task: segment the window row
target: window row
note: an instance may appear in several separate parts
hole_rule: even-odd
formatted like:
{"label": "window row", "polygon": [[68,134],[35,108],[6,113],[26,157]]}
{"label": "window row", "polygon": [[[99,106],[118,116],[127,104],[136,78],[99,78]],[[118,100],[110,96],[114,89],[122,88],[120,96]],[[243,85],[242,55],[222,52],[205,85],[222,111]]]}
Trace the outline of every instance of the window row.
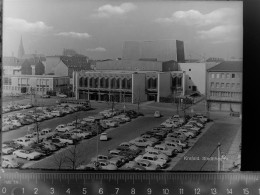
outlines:
{"label": "window row", "polygon": [[[20,89],[24,87],[10,86],[3,86],[3,89],[7,90],[11,90],[20,91],[22,90]],[[36,88],[36,91],[47,91],[52,89],[46,88]],[[29,92],[30,90],[30,88],[26,88],[28,89]]]}
{"label": "window row", "polygon": [[214,83],[216,82],[211,82],[210,85],[211,88],[235,88],[239,89],[240,87],[240,83],[220,83],[218,82]]}
{"label": "window row", "polygon": [[220,78],[225,79],[228,78],[226,79],[235,78],[240,78],[240,75],[239,74],[231,73],[211,73],[211,77],[212,79],[216,78],[219,79]]}
{"label": "window row", "polygon": [[210,96],[213,97],[241,97],[242,93],[238,92],[222,92],[214,91],[210,91]]}
{"label": "window row", "polygon": [[157,78],[149,78],[147,82],[147,88],[150,89],[156,89],[157,87]]}
{"label": "window row", "polygon": [[131,89],[132,81],[131,79],[125,79],[127,78],[121,79],[112,78],[110,81],[109,78],[100,78],[102,79],[96,78],[83,78],[83,77],[79,79],[79,86],[82,87],[99,88],[108,88],[110,87],[112,89]]}

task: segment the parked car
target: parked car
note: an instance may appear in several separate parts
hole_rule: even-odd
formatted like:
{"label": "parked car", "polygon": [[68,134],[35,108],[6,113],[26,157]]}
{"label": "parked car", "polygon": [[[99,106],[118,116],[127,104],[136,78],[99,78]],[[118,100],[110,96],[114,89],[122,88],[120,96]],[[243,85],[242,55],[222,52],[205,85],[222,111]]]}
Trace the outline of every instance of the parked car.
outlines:
{"label": "parked car", "polygon": [[131,143],[139,147],[141,147],[154,146],[155,145],[155,141],[154,143],[153,141],[144,139],[144,138],[139,137],[134,139],[128,142]]}
{"label": "parked car", "polygon": [[67,98],[67,95],[63,94],[57,94],[57,97],[63,98]]}
{"label": "parked car", "polygon": [[101,133],[100,137],[100,141],[107,141],[108,140],[108,136],[107,133]]}
{"label": "parked car", "polygon": [[161,115],[160,111],[155,111],[154,116],[156,118],[160,118],[161,116]]}
{"label": "parked car", "polygon": [[45,94],[45,95],[40,96],[43,98],[50,98],[50,95]]}
{"label": "parked car", "polygon": [[20,137],[20,138],[13,140],[18,144],[19,144],[23,146],[29,146],[33,144],[34,142],[34,141],[28,138],[24,137]]}
{"label": "parked car", "polygon": [[161,159],[159,159],[156,155],[150,154],[143,154],[145,155],[140,155],[137,157],[135,159],[136,162],[140,160],[146,160],[156,165],[159,165],[161,169],[162,168],[165,168],[166,166],[166,162],[168,161]]}
{"label": "parked car", "polygon": [[67,126],[64,124],[60,124],[62,125],[58,125],[55,130],[59,132],[67,132],[72,130],[75,128],[72,126]]}
{"label": "parked car", "polygon": [[2,160],[1,167],[4,168],[16,168],[20,167],[20,164],[12,157],[14,156],[2,156]]}
{"label": "parked car", "polygon": [[12,154],[15,150],[15,149],[11,147],[5,146],[6,147],[2,147],[2,153],[3,155],[7,155]]}
{"label": "parked car", "polygon": [[22,150],[17,150],[13,152],[13,155],[16,157],[24,158],[28,160],[34,160],[39,159],[42,155],[42,154],[33,150],[26,150],[20,149]]}
{"label": "parked car", "polygon": [[153,149],[156,150],[160,151],[162,153],[167,155],[168,156],[173,156],[174,152],[174,150],[170,148],[165,146],[166,145],[158,144],[160,145],[155,145],[155,146],[151,148],[147,147],[145,151],[148,151]]}
{"label": "parked car", "polygon": [[176,153],[180,153],[184,151],[183,150],[181,146],[180,146],[175,142],[165,141],[165,142],[161,144],[163,146],[170,149]]}
{"label": "parked car", "polygon": [[108,161],[104,160],[100,160],[102,161],[98,161],[98,166],[99,166],[101,170],[117,170],[118,168],[116,165],[112,164]]}
{"label": "parked car", "polygon": [[138,166],[140,166],[144,168],[146,168],[144,169],[150,171],[159,170],[160,168],[160,166],[152,163],[153,162],[151,162],[147,160],[137,160],[136,162]]}

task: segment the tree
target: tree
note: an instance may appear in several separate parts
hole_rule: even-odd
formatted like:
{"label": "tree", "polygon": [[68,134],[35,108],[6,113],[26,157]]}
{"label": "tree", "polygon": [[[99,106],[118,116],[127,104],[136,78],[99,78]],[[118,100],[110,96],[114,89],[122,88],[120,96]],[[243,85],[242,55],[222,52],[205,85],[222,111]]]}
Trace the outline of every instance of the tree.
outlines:
{"label": "tree", "polygon": [[82,150],[80,151],[77,144],[74,145],[74,146],[69,149],[68,150],[67,155],[65,156],[67,164],[69,164],[68,166],[69,168],[74,170],[80,165],[84,163],[84,160],[81,160],[82,155],[83,156],[82,152],[83,154]]}
{"label": "tree", "polygon": [[64,167],[64,165],[67,161],[66,156],[61,153],[56,153],[58,154],[53,155],[53,164],[57,166],[55,167],[58,167],[59,171],[62,167],[63,165]]}
{"label": "tree", "polygon": [[77,112],[76,115],[74,117],[75,121],[74,119],[75,123],[75,127],[77,130],[79,123],[79,114]]}

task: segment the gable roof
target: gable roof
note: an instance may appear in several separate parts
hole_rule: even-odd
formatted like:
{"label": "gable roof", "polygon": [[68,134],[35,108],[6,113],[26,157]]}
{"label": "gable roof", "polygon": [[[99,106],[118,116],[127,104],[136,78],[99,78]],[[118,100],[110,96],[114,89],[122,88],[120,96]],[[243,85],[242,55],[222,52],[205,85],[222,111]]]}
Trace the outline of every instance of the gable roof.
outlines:
{"label": "gable roof", "polygon": [[226,61],[222,62],[215,66],[207,70],[210,72],[242,72],[243,70],[243,62],[241,61]]}
{"label": "gable roof", "polygon": [[91,67],[87,57],[85,56],[61,56],[60,58],[63,63],[69,68],[76,69],[91,69]]}

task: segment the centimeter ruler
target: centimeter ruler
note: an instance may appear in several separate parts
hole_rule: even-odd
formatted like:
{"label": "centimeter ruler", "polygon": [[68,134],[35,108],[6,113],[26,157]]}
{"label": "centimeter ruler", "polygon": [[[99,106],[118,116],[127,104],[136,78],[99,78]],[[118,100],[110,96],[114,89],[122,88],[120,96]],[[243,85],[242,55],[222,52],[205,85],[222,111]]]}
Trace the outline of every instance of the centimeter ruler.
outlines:
{"label": "centimeter ruler", "polygon": [[18,195],[22,194],[27,195],[33,194],[54,195],[99,195],[103,194],[114,195],[184,195],[230,195],[228,194],[237,195],[260,195],[260,173],[243,172],[233,173],[220,173],[198,172],[114,172],[64,172],[26,171],[8,172],[5,170],[0,173],[0,194],[7,195]]}

